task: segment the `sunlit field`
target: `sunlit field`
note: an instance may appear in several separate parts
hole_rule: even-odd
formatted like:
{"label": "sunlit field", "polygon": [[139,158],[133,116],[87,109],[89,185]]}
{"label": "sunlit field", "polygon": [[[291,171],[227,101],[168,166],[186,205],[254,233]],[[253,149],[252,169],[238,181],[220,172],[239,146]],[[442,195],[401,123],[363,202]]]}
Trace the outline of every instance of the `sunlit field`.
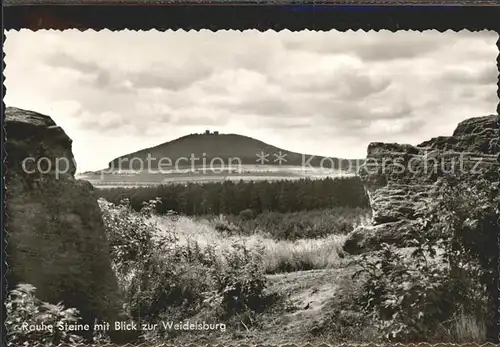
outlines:
{"label": "sunlit field", "polygon": [[[213,221],[203,220],[195,220],[191,218],[182,216],[175,219],[163,216],[152,216],[150,220],[163,232],[175,235],[176,240],[172,247],[197,244],[201,248],[213,247],[217,254],[222,254],[224,250],[230,250],[235,243],[243,244],[250,249],[262,249],[263,265],[266,273],[273,273],[326,268],[334,267],[343,256],[342,251],[342,245],[346,239],[346,235],[330,235],[322,238],[310,239],[301,239],[293,241],[285,240],[276,240],[265,234],[241,235],[228,235],[228,233],[220,232],[215,229]],[[166,235],[157,235],[160,239]]]}

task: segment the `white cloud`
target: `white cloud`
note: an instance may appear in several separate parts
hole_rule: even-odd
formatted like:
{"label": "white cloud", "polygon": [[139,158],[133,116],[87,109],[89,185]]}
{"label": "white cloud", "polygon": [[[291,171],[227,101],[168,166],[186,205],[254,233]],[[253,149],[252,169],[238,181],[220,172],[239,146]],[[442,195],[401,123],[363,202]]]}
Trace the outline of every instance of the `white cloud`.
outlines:
{"label": "white cloud", "polygon": [[434,136],[451,134],[457,123],[466,118],[495,113],[497,104],[497,34],[493,32],[368,32],[298,32],[218,31],[137,32],[131,31],[20,31],[6,32],[6,104],[47,114],[63,127],[72,139],[79,170],[100,169],[115,157],[208,128],[250,136],[293,151],[352,158],[364,157],[369,141],[418,143]]}

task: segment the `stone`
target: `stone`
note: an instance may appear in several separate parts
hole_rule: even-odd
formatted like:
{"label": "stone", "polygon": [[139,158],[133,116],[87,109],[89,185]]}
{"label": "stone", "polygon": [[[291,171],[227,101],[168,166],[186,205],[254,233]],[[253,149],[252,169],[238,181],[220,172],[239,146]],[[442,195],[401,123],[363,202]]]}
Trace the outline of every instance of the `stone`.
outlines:
{"label": "stone", "polygon": [[425,210],[432,192],[439,188],[442,178],[455,170],[464,173],[469,177],[487,178],[492,182],[498,181],[499,164],[497,160],[499,151],[497,145],[499,134],[497,115],[467,119],[459,123],[452,136],[440,136],[416,145],[377,142],[369,144],[365,163],[360,168],[358,172],[369,198],[372,211],[371,225],[361,226],[355,229],[348,237],[343,248],[348,253],[359,253],[379,249],[383,242],[402,247],[407,247],[406,239],[415,231],[416,226],[415,221],[421,211]]}
{"label": "stone", "polygon": [[396,244],[401,248],[414,246],[409,241],[410,238],[415,230],[413,221],[401,220],[397,221],[374,225],[361,226],[357,228],[350,234],[348,239],[344,242],[343,250],[350,254],[360,254],[367,251],[378,249],[382,243],[392,244],[392,245]]}
{"label": "stone", "polygon": [[[72,141],[60,127],[48,116],[25,110],[8,107],[5,112],[6,146],[6,227],[8,270],[7,278],[9,291],[19,283],[28,283],[36,287],[36,295],[41,300],[53,303],[61,302],[67,307],[78,308],[84,324],[94,325],[94,320],[113,322],[121,319],[122,304],[116,278],[111,266],[109,251],[101,212],[91,183],[74,179],[76,167],[71,147]],[[110,334],[113,340],[122,342],[130,338],[111,330]],[[42,163],[38,169],[36,163]]]}

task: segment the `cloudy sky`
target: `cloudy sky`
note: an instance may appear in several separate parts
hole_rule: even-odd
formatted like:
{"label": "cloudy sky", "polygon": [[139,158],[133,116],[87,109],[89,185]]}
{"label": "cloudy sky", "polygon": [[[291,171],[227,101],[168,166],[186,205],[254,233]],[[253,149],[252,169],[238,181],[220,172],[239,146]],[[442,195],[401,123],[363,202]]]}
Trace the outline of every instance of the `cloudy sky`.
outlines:
{"label": "cloudy sky", "polygon": [[251,136],[285,149],[312,154],[363,159],[369,142],[376,141],[417,144],[434,136],[450,134],[458,122],[466,118],[496,113],[497,95],[496,41],[499,35],[494,32],[374,32],[293,32],[223,31],[179,32],[39,31],[7,32],[5,46],[6,104],[50,115],[71,137],[79,171],[100,169],[117,156],[162,143],[187,134],[208,129]]}

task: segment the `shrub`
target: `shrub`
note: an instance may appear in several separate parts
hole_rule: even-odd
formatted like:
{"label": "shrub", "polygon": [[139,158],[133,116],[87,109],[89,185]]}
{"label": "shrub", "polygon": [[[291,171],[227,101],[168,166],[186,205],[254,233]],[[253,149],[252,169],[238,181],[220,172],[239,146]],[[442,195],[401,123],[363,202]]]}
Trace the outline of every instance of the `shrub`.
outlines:
{"label": "shrub", "polygon": [[148,219],[153,212],[158,201],[153,200],[144,205],[140,212],[135,212],[130,206],[129,202],[126,198],[117,205],[112,204],[101,198],[98,201],[100,206],[110,248],[112,263],[120,278],[126,278],[129,274],[133,272],[135,267],[149,257],[152,250],[174,240],[169,234],[165,235],[159,243],[155,245],[154,236],[160,234],[158,227]]}
{"label": "shrub", "polygon": [[[420,230],[415,233],[411,249],[398,249],[384,244],[381,251],[363,255],[359,264],[362,268],[356,275],[365,274],[366,280],[359,301],[364,311],[373,318],[376,326],[385,339],[401,341],[423,341],[467,339],[463,322],[456,317],[466,317],[476,334],[480,334],[483,322],[493,322],[496,292],[493,288],[497,276],[494,271],[497,257],[496,239],[497,235],[495,203],[496,199],[495,188],[491,183],[482,180],[473,182],[448,176],[434,194],[433,199],[419,215]],[[479,342],[484,342],[485,336],[481,336]]]}
{"label": "shrub", "polygon": [[[5,304],[7,317],[5,323],[7,330],[7,340],[11,345],[18,346],[28,346],[36,344],[40,346],[55,346],[61,343],[77,344],[83,341],[82,337],[64,328],[66,324],[71,325],[77,324],[80,319],[78,315],[78,310],[71,308],[66,308],[60,303],[54,305],[40,300],[35,297],[36,288],[28,284],[19,284],[16,288],[10,292]],[[24,323],[28,327],[33,327],[33,329],[22,328]]]}
{"label": "shrub", "polygon": [[250,219],[254,218],[254,212],[250,209],[247,209],[240,211],[239,216],[240,219],[244,221],[250,220]]}
{"label": "shrub", "polygon": [[[207,272],[200,268],[201,262],[193,266],[195,258],[202,259],[201,250],[191,245],[173,248],[171,247],[176,242],[172,232],[164,227],[160,230],[151,217],[154,213],[159,200],[153,200],[144,205],[139,212],[134,211],[126,199],[116,206],[100,198],[100,203],[111,249],[111,255],[113,266],[121,282],[122,290],[126,298],[128,311],[131,316],[139,319],[156,320],[167,307],[177,306],[195,306],[202,301],[201,293],[206,283],[202,280]],[[170,213],[172,218],[176,218],[175,213]]]}
{"label": "shrub", "polygon": [[241,229],[234,223],[229,221],[224,215],[220,215],[219,217],[215,219],[214,224],[214,228],[219,232],[225,234],[232,235],[237,234],[241,232]]}
{"label": "shrub", "polygon": [[182,320],[207,311],[220,317],[229,319],[235,316],[246,316],[238,320],[245,325],[252,321],[251,317],[262,309],[265,283],[260,249],[249,250],[246,246],[235,244],[221,254],[217,253],[215,246],[208,245],[201,248],[197,242],[188,240],[184,243],[178,243],[173,231],[176,226],[175,222],[158,225],[155,218],[151,218],[156,201],[150,202],[143,211],[135,212],[125,200],[121,205],[116,206],[105,201],[100,201],[106,228],[110,237],[110,241],[113,266],[120,278],[121,287],[126,299],[126,310],[135,319],[154,323],[163,318]]}
{"label": "shrub", "polygon": [[203,294],[208,288],[212,287],[211,280],[206,268],[200,264],[181,262],[175,263],[165,259],[159,258],[151,258],[134,278],[129,292],[128,301],[131,303],[130,310],[132,316],[147,321],[157,321],[164,313],[175,309],[179,314],[179,319],[185,318],[191,314],[196,312],[200,309],[205,297]]}
{"label": "shrub", "polygon": [[448,320],[452,314],[454,306],[463,299],[461,293],[453,293],[452,288],[455,281],[450,276],[448,267],[428,254],[418,257],[414,251],[411,255],[405,254],[404,250],[399,250],[392,246],[384,244],[381,251],[364,258],[364,263],[358,275],[362,273],[366,275],[367,279],[363,286],[363,292],[359,299],[364,311],[373,319],[375,327],[379,330],[385,339],[403,342],[432,340],[435,336],[438,323]]}
{"label": "shrub", "polygon": [[259,248],[249,249],[243,244],[239,243],[235,243],[232,249],[223,251],[224,261],[213,268],[213,277],[215,280],[215,287],[206,300],[218,313],[222,319],[227,319],[236,316],[240,319],[239,322],[246,326],[254,323],[253,317],[255,313],[261,313],[266,307],[266,297],[264,293],[267,282],[262,263],[262,249]]}

